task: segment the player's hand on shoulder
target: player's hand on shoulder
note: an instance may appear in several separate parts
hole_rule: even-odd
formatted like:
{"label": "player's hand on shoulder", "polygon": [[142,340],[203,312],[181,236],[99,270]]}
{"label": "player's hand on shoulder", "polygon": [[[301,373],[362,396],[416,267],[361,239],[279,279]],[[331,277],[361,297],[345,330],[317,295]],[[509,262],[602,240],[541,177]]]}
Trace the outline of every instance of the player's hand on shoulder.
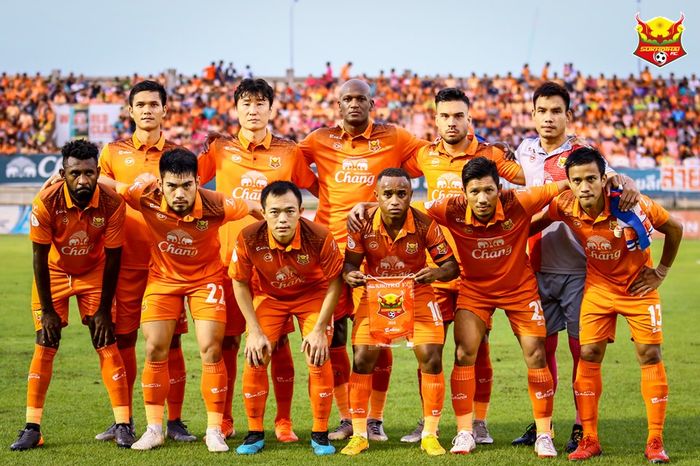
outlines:
{"label": "player's hand on shoulder", "polygon": [[659,287],[663,281],[663,278],[656,273],[655,269],[645,266],[629,287],[629,293],[634,296],[643,296]]}
{"label": "player's hand on shoulder", "polygon": [[262,220],[264,219],[263,215],[263,211],[262,207],[260,203],[248,200],[244,200],[248,208],[249,214],[258,220]]}
{"label": "player's hand on shoulder", "polygon": [[212,131],[207,134],[207,137],[204,143],[202,148],[202,152],[207,152],[212,144],[218,139],[231,139],[231,136],[225,133],[214,131]]}
{"label": "player's hand on shoulder", "polygon": [[497,141],[497,142],[490,144],[500,150],[504,153],[504,158],[509,161],[515,161],[516,159],[515,151],[512,148],[507,142],[501,141]]}
{"label": "player's hand on shoulder", "polygon": [[614,176],[608,177],[605,188],[606,188],[606,193],[609,197],[611,188],[618,188],[622,189],[622,193],[620,195],[619,209],[624,212],[630,210],[636,205],[637,205],[640,199],[640,192],[634,180],[629,176],[622,174],[615,174]]}
{"label": "player's hand on shoulder", "polygon": [[60,174],[56,173],[48,178],[43,184],[40,189],[41,192],[43,190],[62,180],[63,178]]}
{"label": "player's hand on shoulder", "polygon": [[351,210],[348,215],[347,220],[347,227],[348,231],[352,233],[356,233],[360,231],[367,220],[367,211],[375,204],[371,203],[357,203]]}
{"label": "player's hand on shoulder", "polygon": [[133,184],[149,185],[153,183],[157,180],[156,176],[151,173],[147,172],[144,172],[136,177]]}
{"label": "player's hand on shoulder", "polygon": [[346,283],[350,286],[354,288],[355,287],[364,286],[366,283],[366,277],[360,270],[354,270],[343,274],[343,278]]}

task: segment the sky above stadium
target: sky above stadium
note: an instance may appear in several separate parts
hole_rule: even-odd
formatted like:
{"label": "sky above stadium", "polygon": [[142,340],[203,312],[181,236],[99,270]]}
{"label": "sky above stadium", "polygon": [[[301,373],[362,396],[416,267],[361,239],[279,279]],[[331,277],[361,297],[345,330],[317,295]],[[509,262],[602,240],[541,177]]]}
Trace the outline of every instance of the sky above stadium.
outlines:
{"label": "sky above stadium", "polygon": [[700,71],[700,2],[693,0],[549,0],[529,1],[507,0],[476,1],[466,0],[244,0],[123,0],[108,2],[89,0],[12,0],[3,2],[4,25],[0,30],[0,71],[44,74],[56,69],[96,76],[157,73],[171,67],[187,74],[199,74],[211,60],[233,61],[239,71],[249,64],[257,76],[282,76],[290,65],[290,19],[293,15],[293,57],[296,76],[323,73],[325,61],[331,61],[336,75],[344,62],[353,61],[353,73],[377,74],[380,70],[409,69],[422,75],[519,72],[526,61],[537,75],[546,61],[552,62],[552,71],[560,71],[567,61],[586,74],[626,75],[637,72],[640,60],[633,55],[638,39],[634,15],[639,10],[644,21],[660,15],[676,21],[683,10],[686,17],[682,39],[687,55],[662,68],[663,74],[689,75]]}

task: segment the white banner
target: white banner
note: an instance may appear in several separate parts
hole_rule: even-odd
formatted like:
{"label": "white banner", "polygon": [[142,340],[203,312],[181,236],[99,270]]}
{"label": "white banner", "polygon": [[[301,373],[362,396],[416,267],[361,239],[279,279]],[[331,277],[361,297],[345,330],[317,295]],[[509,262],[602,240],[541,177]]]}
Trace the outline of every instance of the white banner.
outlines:
{"label": "white banner", "polygon": [[122,106],[118,104],[96,104],[84,105],[63,104],[53,106],[56,114],[56,124],[55,137],[56,145],[60,147],[71,139],[86,138],[95,143],[107,143],[113,140],[112,130],[119,117]]}

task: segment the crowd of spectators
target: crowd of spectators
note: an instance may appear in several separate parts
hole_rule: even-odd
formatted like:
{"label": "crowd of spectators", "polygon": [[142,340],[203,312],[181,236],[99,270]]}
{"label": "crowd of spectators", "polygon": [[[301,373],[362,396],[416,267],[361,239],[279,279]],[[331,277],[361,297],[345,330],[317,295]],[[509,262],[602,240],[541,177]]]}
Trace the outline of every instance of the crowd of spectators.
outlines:
{"label": "crowd of spectators", "polygon": [[[409,71],[381,71],[374,77],[358,76],[370,82],[375,102],[374,118],[402,126],[418,136],[430,140],[435,138],[433,97],[440,88],[454,86],[463,88],[472,101],[471,114],[476,132],[489,141],[503,141],[515,146],[525,137],[535,135],[531,115],[531,98],[535,88],[545,80],[554,80],[566,86],[572,94],[573,119],[570,131],[596,144],[614,166],[646,168],[669,164],[700,165],[700,81],[696,76],[655,78],[647,68],[639,74],[626,77],[585,75],[567,63],[561,73],[552,72],[548,62],[538,75],[525,64],[519,74],[456,77],[451,75],[419,76]],[[58,152],[52,137],[56,119],[51,104],[125,103],[131,84],[148,77],[138,75],[110,78],[89,78],[72,74],[50,76],[1,73],[0,78],[0,154]],[[167,72],[149,78],[161,81],[169,90],[168,113],[165,123],[166,136],[174,141],[197,151],[210,131],[236,133],[237,119],[232,94],[240,79],[254,76],[249,65],[239,72],[232,64],[221,61],[205,67],[201,76],[185,76]],[[273,124],[274,133],[298,140],[318,127],[335,124],[337,117],[336,93],[338,84],[353,76],[352,63],[347,62],[336,75],[328,62],[323,74],[295,80],[291,85],[286,78],[268,78],[276,90]],[[114,139],[130,136],[132,128],[126,108],[114,128]]]}

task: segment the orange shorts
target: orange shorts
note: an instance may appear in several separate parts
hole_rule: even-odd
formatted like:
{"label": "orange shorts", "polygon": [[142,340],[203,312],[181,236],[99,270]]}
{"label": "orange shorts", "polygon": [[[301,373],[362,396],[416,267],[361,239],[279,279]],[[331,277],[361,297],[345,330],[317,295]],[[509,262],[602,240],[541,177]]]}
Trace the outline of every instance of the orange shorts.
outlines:
{"label": "orange shorts", "polygon": [[216,321],[226,323],[226,305],[222,280],[220,274],[204,280],[191,283],[177,283],[161,281],[150,277],[144,295],[141,313],[141,323],[153,321],[171,320],[182,321],[185,298],[193,320],[199,320]]}
{"label": "orange shorts", "polygon": [[[313,328],[317,321],[326,292],[322,294],[311,295],[307,298],[291,301],[282,301],[266,296],[256,299],[256,315],[263,332],[272,343],[278,341],[282,335],[287,334],[290,322],[294,330],[292,317],[296,317],[303,336],[307,335]],[[333,326],[331,322],[326,328],[329,344],[333,334]]]}
{"label": "orange shorts", "polygon": [[603,341],[613,342],[615,338],[617,316],[622,315],[627,321],[630,328],[632,340],[641,344],[659,344],[663,343],[662,324],[662,315],[659,295],[657,291],[650,293],[643,297],[624,295],[608,289],[590,286],[585,289],[581,307],[580,326],[580,341],[582,345],[595,343]]}
{"label": "orange shorts", "polygon": [[[414,346],[426,344],[444,344],[444,333],[443,318],[434,296],[432,287],[415,287],[414,292],[414,332],[412,337],[408,339]],[[364,294],[358,307],[354,318],[352,334],[352,345],[381,345],[385,343],[378,340],[370,335],[369,316],[369,304]]]}
{"label": "orange shorts", "polygon": [[546,327],[543,312],[536,284],[533,276],[533,283],[528,282],[522,287],[512,293],[494,297],[480,296],[473,291],[464,293],[464,286],[460,291],[456,306],[458,311],[469,311],[476,315],[485,323],[486,327],[490,330],[492,325],[492,315],[496,308],[504,309],[515,335],[523,336],[546,337]]}
{"label": "orange shorts", "polygon": [[[84,274],[71,276],[56,270],[50,270],[50,281],[52,301],[54,309],[60,317],[63,327],[68,326],[69,306],[69,300],[70,296],[76,296],[79,310],[83,324],[85,324],[87,317],[94,315],[99,306],[102,292],[103,265]],[[39,298],[36,283],[32,283],[31,308],[35,331],[41,330],[42,307]],[[112,314],[113,322],[115,316]]]}

